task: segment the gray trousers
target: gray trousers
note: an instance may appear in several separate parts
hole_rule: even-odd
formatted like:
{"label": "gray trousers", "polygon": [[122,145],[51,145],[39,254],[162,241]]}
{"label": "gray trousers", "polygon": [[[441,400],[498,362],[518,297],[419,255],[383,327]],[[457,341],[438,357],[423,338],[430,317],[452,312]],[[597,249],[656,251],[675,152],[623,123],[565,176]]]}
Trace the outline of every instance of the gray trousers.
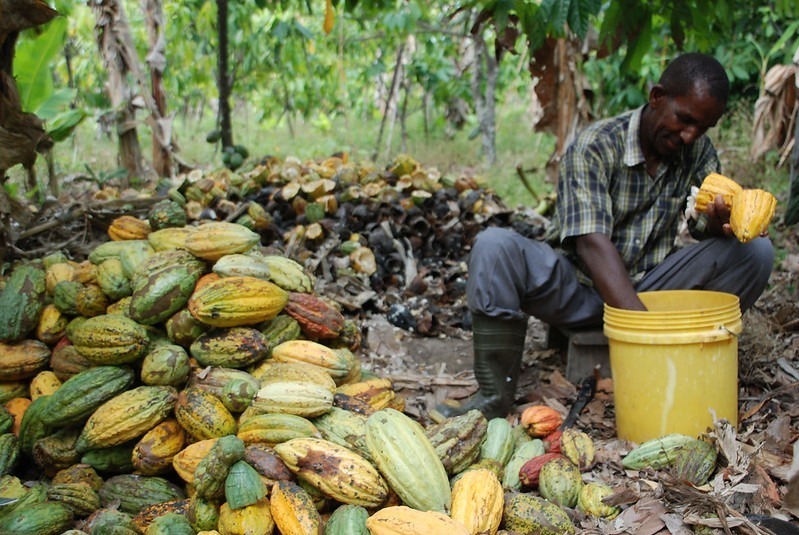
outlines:
{"label": "gray trousers", "polygon": [[[470,255],[467,294],[469,308],[474,313],[500,318],[523,318],[530,314],[552,326],[569,328],[600,327],[603,321],[603,301],[596,290],[579,282],[574,265],[562,255],[553,250],[548,244],[526,238],[511,230],[491,227],[478,234]],[[676,289],[702,289],[731,293],[739,296],[742,312],[751,307],[766,287],[774,260],[773,246],[769,238],[758,238],[746,244],[727,238],[710,238],[684,247],[670,254],[661,264],[649,271],[635,286],[637,292]]]}

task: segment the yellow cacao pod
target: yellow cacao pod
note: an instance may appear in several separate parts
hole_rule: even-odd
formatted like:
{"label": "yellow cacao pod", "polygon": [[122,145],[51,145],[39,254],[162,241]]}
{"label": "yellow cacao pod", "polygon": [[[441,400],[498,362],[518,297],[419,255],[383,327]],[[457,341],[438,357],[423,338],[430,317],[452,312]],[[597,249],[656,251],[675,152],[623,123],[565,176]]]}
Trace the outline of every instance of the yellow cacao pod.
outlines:
{"label": "yellow cacao pod", "polygon": [[360,455],[347,448],[328,441],[311,437],[293,439],[274,446],[275,452],[299,479],[306,482],[326,495],[342,503],[374,508],[384,503],[390,492],[386,482],[371,463]]}
{"label": "yellow cacao pod", "polygon": [[320,532],[321,526],[321,518],[310,495],[297,484],[289,481],[277,481],[272,488],[270,496],[270,513],[280,533],[286,535],[314,535]]}
{"label": "yellow cacao pod", "polygon": [[455,483],[452,490],[451,518],[461,523],[472,534],[483,534],[492,535],[496,534],[501,523],[504,504],[504,494],[502,486],[495,474],[486,469],[467,470]]}
{"label": "yellow cacao pod", "polygon": [[210,282],[195,290],[188,302],[188,309],[193,317],[202,323],[216,327],[231,327],[257,324],[274,318],[286,305],[289,294],[272,283],[252,277],[226,277]]}
{"label": "yellow cacao pod", "polygon": [[696,211],[701,213],[706,211],[708,204],[712,204],[718,195],[722,195],[724,201],[727,206],[731,208],[733,196],[742,191],[742,187],[731,179],[723,175],[716,173],[711,173],[704,179],[696,196],[695,205]]}
{"label": "yellow cacao pod", "polygon": [[568,428],[563,431],[561,439],[561,452],[575,465],[582,471],[586,471],[593,465],[595,454],[595,446],[593,441],[588,434],[572,428]]}
{"label": "yellow cacao pod", "polygon": [[220,507],[219,516],[218,529],[221,535],[270,535],[274,532],[275,525],[270,512],[270,503],[268,498],[264,497],[254,504],[238,509],[232,509],[227,502]]}
{"label": "yellow cacao pod", "polygon": [[366,525],[371,535],[407,535],[430,534],[465,535],[470,535],[470,531],[459,522],[442,513],[433,511],[419,511],[406,506],[391,506],[379,510],[367,520]]}
{"label": "yellow cacao pod", "polygon": [[757,237],[767,229],[775,213],[777,201],[772,193],[759,189],[745,189],[733,196],[730,218],[730,224],[735,235],[741,243],[746,243]]}
{"label": "yellow cacao pod", "polygon": [[197,257],[212,261],[216,261],[228,254],[244,253],[260,242],[260,235],[239,224],[226,222],[209,222],[199,226],[185,238],[184,247]]}
{"label": "yellow cacao pod", "polygon": [[609,519],[614,518],[620,514],[621,509],[615,506],[608,505],[603,502],[604,498],[613,494],[613,490],[608,486],[602,483],[596,482],[590,482],[583,486],[580,491],[578,497],[577,508],[586,513],[598,517]]}
{"label": "yellow cacao pod", "polygon": [[34,400],[42,396],[48,396],[54,393],[62,384],[54,372],[48,370],[39,372],[31,381],[30,386],[30,391],[31,399]]}
{"label": "yellow cacao pod", "polygon": [[124,215],[113,220],[108,230],[108,234],[112,241],[137,240],[145,240],[152,230],[148,222],[129,215]]}

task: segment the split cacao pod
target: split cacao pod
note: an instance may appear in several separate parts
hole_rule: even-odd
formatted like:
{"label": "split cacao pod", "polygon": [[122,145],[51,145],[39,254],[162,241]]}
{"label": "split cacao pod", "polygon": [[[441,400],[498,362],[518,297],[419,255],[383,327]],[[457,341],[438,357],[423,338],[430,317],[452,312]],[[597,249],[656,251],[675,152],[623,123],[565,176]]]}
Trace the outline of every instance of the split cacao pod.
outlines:
{"label": "split cacao pod", "polygon": [[746,243],[756,238],[766,231],[775,213],[777,201],[773,194],[760,189],[745,189],[733,196],[732,206],[730,214],[730,224],[735,235],[740,242]]}
{"label": "split cacao pod", "polygon": [[731,207],[733,197],[743,189],[738,183],[722,174],[716,173],[710,173],[705,177],[695,198],[695,207],[697,212],[706,212],[708,204],[712,204],[717,196],[721,195],[727,207]]}

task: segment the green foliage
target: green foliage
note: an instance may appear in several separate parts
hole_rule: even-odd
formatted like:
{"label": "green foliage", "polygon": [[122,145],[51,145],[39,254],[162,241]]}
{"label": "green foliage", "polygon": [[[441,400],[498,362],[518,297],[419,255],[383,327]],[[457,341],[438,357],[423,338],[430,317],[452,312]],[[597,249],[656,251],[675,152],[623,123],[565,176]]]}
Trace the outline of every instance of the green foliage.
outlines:
{"label": "green foliage", "polygon": [[54,93],[53,79],[51,75],[51,63],[62,48],[67,25],[67,19],[58,17],[46,25],[44,31],[37,36],[20,41],[15,51],[14,72],[23,110],[34,113],[52,97]]}

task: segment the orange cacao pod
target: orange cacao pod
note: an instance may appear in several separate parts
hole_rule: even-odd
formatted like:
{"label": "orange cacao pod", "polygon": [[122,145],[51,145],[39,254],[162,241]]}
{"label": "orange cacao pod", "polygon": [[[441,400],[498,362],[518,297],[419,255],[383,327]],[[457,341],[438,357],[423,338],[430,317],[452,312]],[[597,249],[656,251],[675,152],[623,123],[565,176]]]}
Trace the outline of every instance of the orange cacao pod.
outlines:
{"label": "orange cacao pod", "polygon": [[563,424],[563,418],[561,414],[553,408],[543,405],[531,406],[524,410],[521,416],[521,424],[527,429],[527,433],[533,437],[544,437],[557,430]]}

